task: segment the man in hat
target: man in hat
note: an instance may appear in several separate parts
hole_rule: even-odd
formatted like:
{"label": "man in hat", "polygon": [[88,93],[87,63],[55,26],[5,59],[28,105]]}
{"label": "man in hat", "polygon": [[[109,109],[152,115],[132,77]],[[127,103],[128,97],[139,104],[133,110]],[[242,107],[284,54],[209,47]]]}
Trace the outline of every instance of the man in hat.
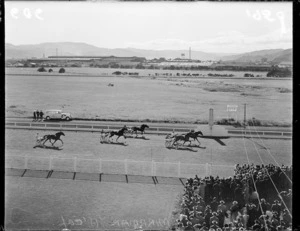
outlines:
{"label": "man in hat", "polygon": [[237,201],[233,201],[232,204],[231,208],[230,206],[231,217],[231,221],[235,221],[238,215],[239,207],[238,203]]}
{"label": "man in hat", "polygon": [[202,225],[205,221],[205,219],[202,212],[197,212],[196,214],[197,220],[198,218],[199,224],[201,224]]}
{"label": "man in hat", "polygon": [[208,231],[208,228],[206,222],[203,222],[202,226],[200,230],[201,231]]}
{"label": "man in hat", "polygon": [[218,223],[218,221],[214,221],[216,220],[212,221],[212,223],[210,227],[212,229],[217,230],[215,229],[219,228]]}
{"label": "man in hat", "polygon": [[261,226],[258,220],[256,218],[254,225],[252,226],[252,230],[255,231],[256,230],[260,230]]}
{"label": "man in hat", "polygon": [[37,109],[36,114],[36,118],[38,121],[40,117],[40,113]]}
{"label": "man in hat", "polygon": [[44,113],[42,111],[41,109],[39,115],[40,113],[40,117],[41,121],[43,121],[43,117]]}
{"label": "man in hat", "polygon": [[36,111],[37,110],[33,111],[33,121],[36,121],[37,117],[36,116]]}
{"label": "man in hat", "polygon": [[280,205],[278,200],[274,200],[274,204],[272,204],[271,209],[272,212],[275,212],[276,211],[279,215],[281,211],[281,205]]}
{"label": "man in hat", "polygon": [[217,211],[218,204],[217,199],[218,198],[214,197],[210,204],[212,211]]}
{"label": "man in hat", "polygon": [[222,210],[217,210],[217,216],[219,220],[218,226],[219,225],[222,229],[224,224],[225,219],[225,215]]}
{"label": "man in hat", "polygon": [[221,199],[219,206],[218,204],[217,210],[221,210],[223,212],[224,216],[227,210],[227,208],[224,201],[222,200]]}
{"label": "man in hat", "polygon": [[218,225],[219,221],[219,219],[216,212],[213,212],[211,217],[210,218],[210,225],[212,225],[214,221],[216,221]]}

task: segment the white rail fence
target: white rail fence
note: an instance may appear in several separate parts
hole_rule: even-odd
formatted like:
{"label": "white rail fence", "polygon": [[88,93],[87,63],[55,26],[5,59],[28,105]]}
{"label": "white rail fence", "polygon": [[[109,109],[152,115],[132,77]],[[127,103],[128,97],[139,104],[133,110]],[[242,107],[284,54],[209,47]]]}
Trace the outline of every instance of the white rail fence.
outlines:
{"label": "white rail fence", "polygon": [[10,155],[5,157],[5,167],[8,168],[27,169],[36,170],[47,170],[71,172],[92,173],[115,174],[137,175],[148,176],[176,177],[187,178],[197,176],[202,177],[211,175],[223,177],[232,176],[234,173],[234,166],[226,165],[214,165],[209,163],[201,164],[182,163],[180,162],[175,163],[167,162],[146,161],[124,160],[110,160],[98,158],[99,159],[86,159],[75,157],[71,158],[53,157],[40,157],[24,155],[22,156],[14,155]]}

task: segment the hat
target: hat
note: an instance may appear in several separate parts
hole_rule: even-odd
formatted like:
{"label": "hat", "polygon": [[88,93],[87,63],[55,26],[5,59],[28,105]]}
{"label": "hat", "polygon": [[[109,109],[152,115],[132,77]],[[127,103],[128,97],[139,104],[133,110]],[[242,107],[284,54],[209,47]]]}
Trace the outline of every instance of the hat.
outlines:
{"label": "hat", "polygon": [[231,202],[234,204],[238,204],[238,202],[236,201]]}
{"label": "hat", "polygon": [[217,213],[215,212],[213,212],[212,215],[217,216]]}
{"label": "hat", "polygon": [[219,202],[222,204],[226,203],[222,200]]}

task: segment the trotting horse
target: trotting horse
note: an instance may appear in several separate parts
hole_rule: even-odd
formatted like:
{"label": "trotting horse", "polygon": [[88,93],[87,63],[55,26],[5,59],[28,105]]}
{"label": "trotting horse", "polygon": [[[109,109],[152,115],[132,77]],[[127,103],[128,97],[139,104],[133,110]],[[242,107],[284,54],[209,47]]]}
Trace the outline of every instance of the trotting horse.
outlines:
{"label": "trotting horse", "polygon": [[137,132],[140,131],[141,133],[141,135],[143,135],[145,131],[145,128],[149,128],[150,127],[146,124],[143,124],[139,127],[131,127],[130,129],[131,133],[134,133],[135,132],[137,138]]}
{"label": "trotting horse", "polygon": [[[49,140],[49,141],[52,145],[53,146],[56,141],[60,140],[62,143],[63,145],[63,141],[59,138],[63,135],[64,136],[66,135],[62,132],[59,132],[54,135],[44,135],[42,142],[44,140],[43,144],[44,146],[45,142]],[[51,140],[54,140],[54,142],[51,142]]]}
{"label": "trotting horse", "polygon": [[198,139],[196,138],[200,135],[203,136],[203,133],[200,131],[194,132],[194,130],[190,130],[192,131],[186,134],[178,135],[174,136],[174,140],[173,141],[172,146],[176,143],[181,140],[182,141],[184,141],[183,146],[186,142],[190,142],[191,145],[191,143],[190,138],[194,138],[193,139],[198,141],[199,145],[201,145]]}
{"label": "trotting horse", "polygon": [[124,132],[129,130],[128,129],[125,124],[124,127],[121,129],[117,131],[113,131],[107,132],[105,136],[109,136],[109,138],[110,138],[116,135],[117,136],[118,136],[116,140],[116,142],[118,141],[119,137],[123,136],[126,140],[126,137],[124,136]]}

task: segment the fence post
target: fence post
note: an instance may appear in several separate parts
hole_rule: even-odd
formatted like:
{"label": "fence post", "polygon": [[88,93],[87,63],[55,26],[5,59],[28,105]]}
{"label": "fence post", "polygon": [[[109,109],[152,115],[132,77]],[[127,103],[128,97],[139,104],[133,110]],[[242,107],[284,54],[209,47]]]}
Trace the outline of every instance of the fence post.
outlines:
{"label": "fence post", "polygon": [[52,165],[53,157],[51,155],[50,160],[49,167],[49,171],[53,170],[52,169]]}
{"label": "fence post", "polygon": [[125,159],[125,173],[127,176],[128,172],[128,166],[127,159]]}
{"label": "fence post", "polygon": [[181,173],[181,165],[179,160],[178,165],[178,176],[180,179]]}
{"label": "fence post", "polygon": [[77,157],[74,157],[74,172],[78,172],[76,171],[77,169]]}
{"label": "fence post", "polygon": [[99,172],[102,173],[102,161],[100,157],[99,162]]}
{"label": "fence post", "polygon": [[24,168],[27,169],[28,167],[28,156],[26,154],[25,159]]}
{"label": "fence post", "polygon": [[205,168],[205,175],[208,176],[209,176],[208,171],[208,165],[209,167],[208,163],[206,163]]}

